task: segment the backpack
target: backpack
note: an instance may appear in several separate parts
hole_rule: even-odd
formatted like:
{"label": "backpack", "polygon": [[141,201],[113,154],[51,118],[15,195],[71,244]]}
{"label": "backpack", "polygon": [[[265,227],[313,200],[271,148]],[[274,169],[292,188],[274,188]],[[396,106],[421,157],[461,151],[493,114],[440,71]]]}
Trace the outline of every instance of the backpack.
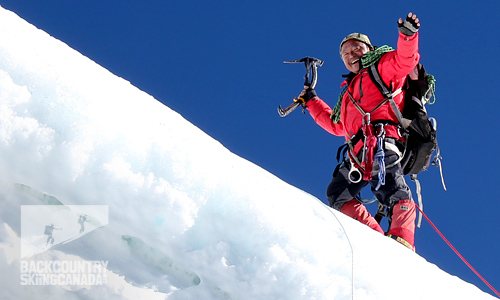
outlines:
{"label": "backpack", "polygon": [[[416,68],[418,75],[418,79],[411,79],[409,74],[403,88],[405,92],[405,104],[402,113],[399,109],[393,99],[393,93],[391,88],[387,87],[381,78],[377,68],[378,62],[368,67],[368,72],[373,82],[377,87],[385,98],[388,99],[397,118],[400,124],[404,129],[405,143],[405,147],[401,164],[404,175],[410,175],[411,179],[416,182],[419,206],[422,207],[421,187],[416,175],[421,172],[427,170],[431,162],[432,155],[436,150],[436,154],[432,163],[440,168],[440,173],[443,186],[446,191],[442,170],[441,157],[437,139],[437,121],[433,118],[429,118],[425,107],[426,103],[433,104],[430,100],[434,94],[435,85],[433,76],[427,74],[423,65],[419,63]],[[422,215],[420,215],[417,227],[420,227]]]}
{"label": "backpack", "polygon": [[52,228],[53,230],[52,226],[45,226],[44,235],[51,235],[52,233]]}

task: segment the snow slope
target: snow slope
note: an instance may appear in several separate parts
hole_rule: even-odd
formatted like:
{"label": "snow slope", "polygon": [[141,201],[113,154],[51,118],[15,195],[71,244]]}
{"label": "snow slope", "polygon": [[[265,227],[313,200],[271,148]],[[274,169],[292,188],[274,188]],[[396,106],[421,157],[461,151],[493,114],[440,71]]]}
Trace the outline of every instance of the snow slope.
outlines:
{"label": "snow slope", "polygon": [[[55,299],[377,299],[495,299],[474,286],[444,272],[399,244],[332,210],[312,196],[291,186],[259,167],[235,155],[170,109],[122,79],[117,77],[59,41],[22,20],[13,13],[0,8],[0,270],[0,299],[50,298]],[[20,215],[30,205],[50,205],[49,210],[80,206],[107,207],[107,220],[89,232],[64,244],[56,242],[50,249],[29,257],[21,257],[21,248],[30,241],[22,234],[21,223],[39,218],[36,214]],[[100,261],[107,270],[104,284],[62,284],[22,285],[23,266],[40,262],[81,262]],[[48,216],[40,210],[40,218]]]}

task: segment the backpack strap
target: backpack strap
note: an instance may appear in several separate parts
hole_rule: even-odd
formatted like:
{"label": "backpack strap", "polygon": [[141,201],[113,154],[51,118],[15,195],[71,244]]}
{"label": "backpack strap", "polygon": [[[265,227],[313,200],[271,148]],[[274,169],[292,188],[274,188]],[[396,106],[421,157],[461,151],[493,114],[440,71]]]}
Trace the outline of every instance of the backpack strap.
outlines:
{"label": "backpack strap", "polygon": [[[415,182],[416,186],[416,190],[418,203],[419,210],[423,212],[423,202],[421,192],[421,186],[420,182],[417,178],[417,174],[413,174],[411,175],[410,176],[411,180]],[[422,217],[422,213],[420,213],[417,220],[417,225],[415,225],[419,228],[421,227]]]}
{"label": "backpack strap", "polygon": [[393,92],[391,88],[387,87],[387,86],[383,81],[378,70],[378,62],[372,65],[367,69],[368,73],[374,84],[375,84],[386,100],[388,100],[400,124],[405,128],[402,114],[400,110],[397,106],[394,100],[395,96],[402,92],[402,87]]}

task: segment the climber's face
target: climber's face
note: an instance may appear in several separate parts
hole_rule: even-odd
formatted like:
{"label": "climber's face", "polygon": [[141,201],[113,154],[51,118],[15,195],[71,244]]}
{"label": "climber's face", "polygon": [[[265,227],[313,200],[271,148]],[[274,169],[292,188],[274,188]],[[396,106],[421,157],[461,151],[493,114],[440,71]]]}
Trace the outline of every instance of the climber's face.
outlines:
{"label": "climber's face", "polygon": [[346,67],[349,71],[354,73],[358,73],[360,68],[360,60],[363,55],[370,51],[369,47],[363,42],[356,40],[352,39],[347,41],[342,45],[341,52],[341,57]]}

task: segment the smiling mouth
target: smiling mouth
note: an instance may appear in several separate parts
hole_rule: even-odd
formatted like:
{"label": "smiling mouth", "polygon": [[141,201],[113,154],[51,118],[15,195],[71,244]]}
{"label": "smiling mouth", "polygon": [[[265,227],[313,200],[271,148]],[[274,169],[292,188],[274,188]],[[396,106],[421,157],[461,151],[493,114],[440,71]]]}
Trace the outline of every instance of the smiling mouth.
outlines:
{"label": "smiling mouth", "polygon": [[356,59],[352,61],[351,64],[353,65],[359,62],[359,59]]}

